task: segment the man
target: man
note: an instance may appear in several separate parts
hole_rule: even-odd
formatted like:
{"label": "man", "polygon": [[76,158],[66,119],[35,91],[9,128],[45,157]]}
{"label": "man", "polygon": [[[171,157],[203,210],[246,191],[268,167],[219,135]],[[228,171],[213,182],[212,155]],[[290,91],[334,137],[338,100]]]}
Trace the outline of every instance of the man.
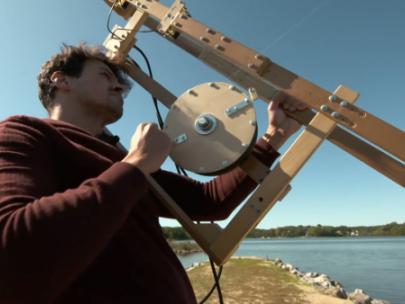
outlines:
{"label": "man", "polygon": [[[145,177],[151,174],[189,215],[196,220],[216,220],[225,218],[257,186],[241,169],[237,168],[205,184],[159,169],[169,153],[171,145],[169,138],[153,124],[145,123],[138,126],[132,138],[129,151],[126,155],[115,146],[116,140],[103,134],[104,127],[120,118],[123,110],[123,95],[128,88],[128,83],[119,67],[108,59],[100,50],[80,45],[66,46],[43,66],[39,76],[40,98],[49,113],[48,120],[18,115],[0,123],[0,303],[196,303],[195,297],[185,271],[165,240],[158,222],[158,216],[171,216],[149,190]],[[266,136],[258,141],[252,153],[269,166],[279,154],[272,148],[277,148],[299,128],[299,124],[288,118],[278,106],[278,102],[272,102],[269,108],[269,125]],[[304,105],[284,102],[290,110],[303,109]]]}

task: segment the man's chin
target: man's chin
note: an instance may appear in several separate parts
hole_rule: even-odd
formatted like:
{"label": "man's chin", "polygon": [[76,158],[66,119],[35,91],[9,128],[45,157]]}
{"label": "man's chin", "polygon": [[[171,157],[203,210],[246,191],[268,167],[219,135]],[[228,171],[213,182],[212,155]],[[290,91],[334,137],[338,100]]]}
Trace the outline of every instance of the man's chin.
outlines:
{"label": "man's chin", "polygon": [[117,121],[122,117],[123,113],[122,109],[120,110],[115,109],[111,111],[106,116],[105,124],[109,124],[113,123]]}

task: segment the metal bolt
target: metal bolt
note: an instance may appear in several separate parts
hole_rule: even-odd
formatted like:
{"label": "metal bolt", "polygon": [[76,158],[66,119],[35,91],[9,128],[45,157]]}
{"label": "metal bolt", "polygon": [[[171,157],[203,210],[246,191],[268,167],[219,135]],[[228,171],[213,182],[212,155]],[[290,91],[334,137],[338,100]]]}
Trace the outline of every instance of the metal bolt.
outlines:
{"label": "metal bolt", "polygon": [[338,119],[342,117],[342,115],[338,112],[332,112],[331,115],[333,118]]}
{"label": "metal bolt", "polygon": [[329,95],[329,100],[332,102],[336,102],[338,99],[336,95],[331,95],[330,97]]}
{"label": "metal bolt", "polygon": [[197,96],[197,93],[196,92],[192,90],[188,90],[188,94],[195,96]]}
{"label": "metal bolt", "polygon": [[215,47],[215,49],[223,51],[224,49],[224,47],[219,44],[216,44]]}
{"label": "metal bolt", "polygon": [[202,128],[203,129],[207,129],[210,125],[210,124],[209,120],[205,117],[201,117],[199,118],[198,118],[197,122],[198,126]]}
{"label": "metal bolt", "polygon": [[199,39],[204,42],[207,42],[208,44],[209,40],[209,39],[205,37],[201,36]]}
{"label": "metal bolt", "polygon": [[208,33],[214,35],[216,32],[210,28],[207,28],[206,31]]}
{"label": "metal bolt", "polygon": [[341,101],[340,104],[340,106],[344,108],[348,108],[349,107],[349,103],[346,101]]}
{"label": "metal bolt", "polygon": [[260,60],[264,60],[264,56],[260,55],[261,54],[256,54],[255,57],[255,59]]}
{"label": "metal bolt", "polygon": [[230,43],[231,42],[230,38],[229,38],[225,36],[221,36],[221,40],[225,42]]}
{"label": "metal bolt", "polygon": [[321,105],[320,110],[321,108],[321,111],[325,112],[329,111],[329,107],[326,105]]}

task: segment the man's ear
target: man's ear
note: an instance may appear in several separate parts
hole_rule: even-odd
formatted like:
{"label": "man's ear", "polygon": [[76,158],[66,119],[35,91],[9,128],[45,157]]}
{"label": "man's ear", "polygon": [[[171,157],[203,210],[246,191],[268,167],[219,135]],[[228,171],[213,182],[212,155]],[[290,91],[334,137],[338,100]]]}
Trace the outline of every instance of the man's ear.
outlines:
{"label": "man's ear", "polygon": [[70,81],[69,77],[68,77],[60,71],[54,71],[50,77],[51,82],[55,85],[54,86],[61,90],[65,91],[69,91],[70,89]]}

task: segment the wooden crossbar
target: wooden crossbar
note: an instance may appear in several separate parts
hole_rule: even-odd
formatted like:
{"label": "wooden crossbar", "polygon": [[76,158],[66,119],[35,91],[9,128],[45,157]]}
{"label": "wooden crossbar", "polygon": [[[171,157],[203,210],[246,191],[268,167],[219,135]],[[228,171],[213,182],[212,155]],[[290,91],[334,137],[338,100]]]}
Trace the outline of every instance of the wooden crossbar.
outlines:
{"label": "wooden crossbar", "polygon": [[111,52],[111,56],[121,60],[129,75],[167,107],[172,106],[177,97],[157,82],[150,78],[130,61],[126,61],[127,55],[135,40],[135,35],[141,25],[145,25],[246,89],[254,88],[262,100],[268,103],[277,92],[282,91],[290,98],[306,103],[311,110],[305,112],[288,114],[307,126],[283,156],[280,161],[270,173],[267,167],[251,156],[240,165],[259,185],[252,195],[226,227],[222,228],[216,224],[201,224],[193,222],[188,216],[164,190],[152,178],[148,178],[154,192],[190,234],[218,265],[224,264],[236,249],[239,243],[260,221],[269,211],[290,189],[290,182],[318,148],[324,140],[328,139],[333,143],[402,186],[405,187],[405,136],[404,132],[358,107],[354,105],[359,93],[342,86],[332,93],[289,71],[258,52],[191,18],[183,4],[178,0],[169,8],[154,0],[129,0],[123,1],[105,0],[110,6],[116,2],[114,10],[130,22],[123,28],[116,28],[117,31],[128,33],[127,37],[111,35],[104,44]]}

